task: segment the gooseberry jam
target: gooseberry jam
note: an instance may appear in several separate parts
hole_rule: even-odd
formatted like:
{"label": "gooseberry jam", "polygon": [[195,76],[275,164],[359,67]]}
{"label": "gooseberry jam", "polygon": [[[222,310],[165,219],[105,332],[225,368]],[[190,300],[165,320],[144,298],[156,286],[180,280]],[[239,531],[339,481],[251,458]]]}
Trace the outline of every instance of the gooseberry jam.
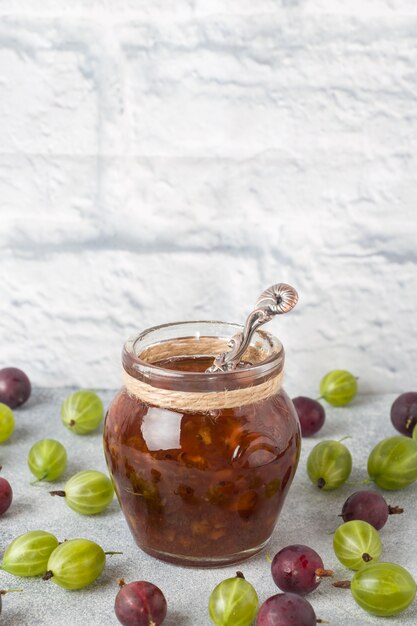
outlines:
{"label": "gooseberry jam", "polygon": [[[300,450],[300,431],[295,409],[283,389],[260,401],[233,408],[195,411],[163,408],[145,402],[122,389],[111,404],[106,417],[104,441],[106,459],[118,499],[137,544],[146,552],[161,559],[184,565],[211,566],[236,562],[257,553],[269,540],[296,469]],[[153,361],[153,366],[175,374],[195,372],[204,373],[213,362],[213,357],[205,355],[179,356]],[[178,388],[179,382],[165,382],[164,388]],[[189,383],[186,391],[193,390]]]}

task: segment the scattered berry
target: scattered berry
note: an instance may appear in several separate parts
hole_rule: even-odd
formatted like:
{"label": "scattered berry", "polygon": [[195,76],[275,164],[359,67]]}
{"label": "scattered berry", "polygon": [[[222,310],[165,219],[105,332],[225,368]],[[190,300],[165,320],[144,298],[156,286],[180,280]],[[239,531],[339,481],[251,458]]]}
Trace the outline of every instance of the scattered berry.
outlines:
{"label": "scattered berry", "polygon": [[12,411],[9,406],[3,403],[0,403],[0,444],[10,438],[14,430],[15,424],[14,416]]}
{"label": "scattered berry", "polygon": [[67,454],[63,445],[59,442],[53,439],[43,439],[33,445],[29,452],[28,459],[28,466],[33,475],[38,479],[36,482],[44,480],[50,482],[58,479],[65,470],[67,461]]}
{"label": "scattered berry", "polygon": [[37,576],[45,573],[49,557],[58,545],[58,541],[56,537],[50,533],[40,530],[35,531],[30,531],[15,538],[8,546],[3,556],[2,565],[2,569],[7,572],[14,575],[26,577]]}
{"label": "scattered berry", "polygon": [[112,482],[106,475],[101,472],[93,470],[87,470],[76,474],[68,480],[63,491],[50,491],[51,495],[64,497],[68,506],[75,511],[84,515],[92,515],[100,513],[110,504],[113,499],[114,493]]}
{"label": "scattered berry", "polygon": [[293,403],[296,409],[299,419],[303,438],[304,437],[310,437],[319,431],[323,426],[325,419],[325,412],[323,406],[316,400],[304,396],[300,396],[293,399]]}
{"label": "scattered berry", "polygon": [[417,441],[403,436],[395,436],[383,440],[374,447],[369,456],[367,465],[369,477],[378,486],[387,490],[398,490],[406,487],[413,483],[417,478]]}
{"label": "scattered berry", "polygon": [[369,523],[377,530],[381,529],[387,522],[389,515],[402,513],[403,509],[397,506],[392,506],[388,505],[383,496],[378,492],[367,490],[363,490],[354,493],[346,500],[343,506],[341,516],[345,522],[355,520],[361,520]]}
{"label": "scattered berry", "polygon": [[277,594],[267,599],[261,606],[257,617],[256,626],[316,626],[317,620],[314,610],[310,603],[301,596],[296,594],[288,593]]}
{"label": "scattered berry", "polygon": [[339,561],[349,569],[356,570],[372,560],[378,560],[382,551],[382,544],[378,532],[373,526],[366,522],[359,520],[345,522],[335,531],[333,539],[333,545],[334,551]]}
{"label": "scattered berry", "polygon": [[312,483],[320,489],[325,490],[332,490],[337,488],[347,480],[351,472],[352,466],[352,458],[348,449],[341,442],[330,440],[319,442],[311,451],[307,460],[307,473]]}
{"label": "scattered berry", "polygon": [[16,408],[26,402],[31,393],[31,384],[26,374],[20,369],[12,367],[8,367],[0,370],[0,401],[8,406],[12,409]]}
{"label": "scattered berry", "polygon": [[163,622],[166,616],[167,610],[167,602],[161,590],[152,583],[144,581],[136,581],[126,584],[122,578],[119,582],[120,590],[116,596],[115,605],[115,612],[119,622],[125,626],[160,626]]}
{"label": "scattered berry", "polygon": [[[0,476],[0,515],[3,515],[9,508],[12,502],[13,496],[13,492],[10,483],[4,478]],[[0,468],[1,470],[1,465]]]}
{"label": "scattered berry", "polygon": [[87,390],[80,390],[70,394],[64,401],[61,407],[61,417],[62,421],[67,428],[78,434],[83,435],[94,431],[99,425],[102,420],[104,412],[102,401],[95,392]]}
{"label": "scattered berry", "polygon": [[325,570],[321,557],[310,547],[303,545],[296,544],[285,547],[276,554],[271,565],[271,571],[274,582],[282,591],[303,594],[311,593],[320,583],[322,577],[334,575],[331,570]]}
{"label": "scattered berry", "polygon": [[359,606],[371,614],[379,616],[391,616],[399,614],[412,603],[416,595],[416,584],[413,578],[406,569],[396,564],[383,562],[378,564],[372,562],[356,572],[351,581],[351,594]]}
{"label": "scattered berry", "polygon": [[349,372],[345,370],[334,370],[325,375],[320,382],[320,395],[330,404],[334,406],[344,406],[353,400],[357,393],[357,382],[355,377]]}
{"label": "scattered berry", "polygon": [[400,395],[394,402],[391,408],[391,421],[395,428],[402,434],[411,438],[414,428],[417,423],[417,392],[408,392]]}
{"label": "scattered berry", "polygon": [[66,589],[80,589],[87,586],[96,580],[104,570],[106,559],[105,553],[100,546],[92,541],[85,539],[73,539],[62,543],[51,553],[47,565],[47,571],[43,577],[44,580],[51,580],[57,585]]}
{"label": "scattered berry", "polygon": [[236,577],[224,580],[215,587],[210,596],[209,601],[209,611],[210,617],[215,626],[250,626],[255,618],[259,603],[257,594],[253,586],[243,578],[243,574],[238,571]]}

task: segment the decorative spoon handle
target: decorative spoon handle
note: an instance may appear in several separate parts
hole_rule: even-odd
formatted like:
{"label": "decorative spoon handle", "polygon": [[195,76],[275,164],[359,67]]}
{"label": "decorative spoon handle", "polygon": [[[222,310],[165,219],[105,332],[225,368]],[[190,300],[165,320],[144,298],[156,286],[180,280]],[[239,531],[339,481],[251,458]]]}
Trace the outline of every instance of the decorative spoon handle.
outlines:
{"label": "decorative spoon handle", "polygon": [[206,372],[229,371],[237,368],[241,358],[249,345],[253,334],[260,326],[269,321],[277,314],[283,314],[289,312],[296,304],[298,300],[298,295],[296,290],[288,284],[280,283],[270,287],[261,294],[256,303],[255,308],[249,315],[245,322],[243,331],[233,336],[228,343],[230,351],[220,354],[216,357],[212,366]]}

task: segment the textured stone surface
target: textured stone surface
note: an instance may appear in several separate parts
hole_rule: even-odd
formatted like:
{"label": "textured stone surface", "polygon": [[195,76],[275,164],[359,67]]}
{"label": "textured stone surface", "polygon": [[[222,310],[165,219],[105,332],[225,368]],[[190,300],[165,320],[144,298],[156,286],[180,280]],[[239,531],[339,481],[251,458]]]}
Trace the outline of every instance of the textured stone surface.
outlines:
{"label": "textured stone surface", "polygon": [[[22,587],[25,592],[3,597],[2,626],[97,626],[119,624],[113,613],[114,598],[117,592],[117,579],[123,576],[127,581],[147,579],[162,588],[166,596],[170,611],[163,626],[211,626],[206,609],[211,589],[223,579],[234,575],[237,566],[205,570],[181,568],[160,562],[141,552],[135,545],[116,501],[101,515],[90,517],[75,514],[61,499],[49,497],[50,484],[30,485],[31,475],[26,465],[27,453],[35,441],[45,437],[57,438],[67,447],[69,461],[63,480],[53,484],[53,489],[63,489],[65,482],[73,473],[86,469],[106,470],[102,448],[102,436],[100,432],[81,437],[70,432],[60,423],[59,408],[69,389],[35,390],[27,405],[16,411],[16,429],[11,439],[0,446],[0,462],[3,466],[2,475],[10,481],[14,490],[14,500],[9,510],[1,519],[0,556],[11,540],[25,531],[39,529],[53,532],[60,540],[81,537],[95,540],[106,550],[123,551],[123,555],[109,556],[103,576],[90,587],[80,591],[68,592],[49,582],[38,579],[20,579],[0,571],[0,588]],[[326,422],[321,432],[313,438],[304,440],[300,465],[267,551],[271,556],[287,544],[300,543],[308,544],[320,553],[326,567],[334,569],[337,580],[350,580],[352,573],[337,562],[332,549],[332,534],[339,524],[338,515],[347,496],[360,487],[345,485],[333,492],[320,492],[311,485],[305,473],[306,458],[313,446],[322,439],[339,439],[348,434],[352,437],[344,442],[352,452],[353,460],[352,482],[366,479],[366,459],[371,449],[381,438],[395,434],[389,418],[389,411],[394,395],[360,396],[348,407],[337,409],[326,407]],[[402,564],[417,578],[416,547],[416,484],[400,492],[383,492],[389,504],[404,506],[405,514],[392,516],[380,532],[384,548],[382,559]],[[326,578],[317,590],[309,596],[318,617],[336,626],[381,625],[381,619],[367,615],[355,604],[348,591],[333,588]],[[261,602],[278,591],[271,578],[265,550],[255,557],[237,567],[255,587]],[[392,626],[414,626],[417,621],[417,604],[415,603],[398,618],[389,619]],[[99,392],[106,405],[110,402],[114,392]]]}
{"label": "textured stone surface", "polygon": [[61,0],[1,0],[0,5],[0,262],[2,281],[0,327],[1,363],[25,368],[36,385],[85,385],[111,388],[118,384],[120,347],[128,335],[151,325],[181,319],[209,318],[241,321],[262,289],[279,280],[293,283],[300,291],[300,304],[294,313],[269,325],[288,348],[287,381],[296,393],[315,393],[321,374],[334,367],[351,369],[360,377],[363,392],[404,391],[415,387],[417,271],[416,177],[417,5],[413,0],[353,0],[341,4],[328,0],[176,0],[101,0],[65,2]]}

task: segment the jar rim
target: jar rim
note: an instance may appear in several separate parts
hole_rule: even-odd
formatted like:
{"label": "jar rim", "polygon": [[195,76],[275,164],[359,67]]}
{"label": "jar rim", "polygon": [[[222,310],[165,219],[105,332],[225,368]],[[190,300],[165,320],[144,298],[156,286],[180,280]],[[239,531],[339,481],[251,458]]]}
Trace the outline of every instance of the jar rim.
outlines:
{"label": "jar rim", "polygon": [[[178,339],[199,339],[203,337],[209,337],[228,340],[235,334],[242,330],[244,325],[216,320],[198,320],[194,321],[181,321],[162,324],[148,328],[140,333],[129,338],[124,344],[122,356],[123,367],[129,374],[158,386],[158,380],[163,385],[169,381],[202,385],[206,386],[213,382],[224,384],[226,388],[231,383],[244,385],[282,370],[284,359],[284,349],[280,341],[273,335],[263,330],[256,330],[249,346],[262,346],[268,353],[265,359],[242,368],[229,371],[208,373],[199,371],[188,371],[169,369],[145,360],[140,356],[147,348]],[[177,335],[181,329],[183,334]]]}

